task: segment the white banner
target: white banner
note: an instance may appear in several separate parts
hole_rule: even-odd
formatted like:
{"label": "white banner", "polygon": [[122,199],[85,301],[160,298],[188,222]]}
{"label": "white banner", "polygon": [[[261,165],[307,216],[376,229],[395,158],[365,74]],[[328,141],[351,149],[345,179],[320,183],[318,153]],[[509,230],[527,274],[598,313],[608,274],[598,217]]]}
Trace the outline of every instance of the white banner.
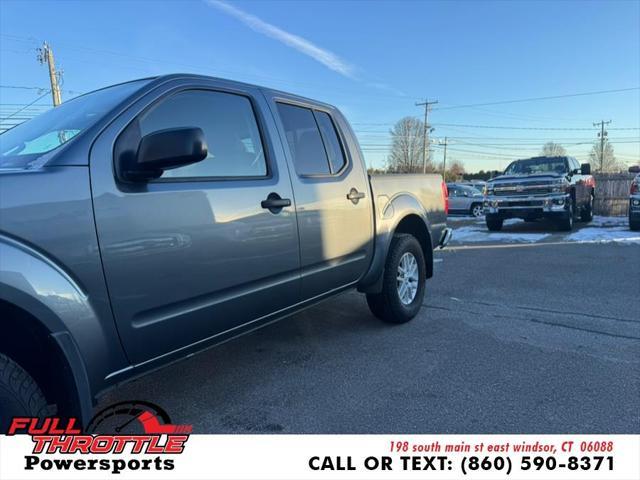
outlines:
{"label": "white banner", "polygon": [[[106,453],[59,453],[71,444],[60,437],[53,443],[25,435],[0,436],[0,480],[27,479],[169,479],[192,480],[201,479],[234,480],[269,479],[278,480],[435,479],[595,479],[638,480],[640,476],[640,436],[634,435],[191,435],[183,444],[183,453],[167,453],[168,435],[163,435],[153,444],[144,439],[127,436],[120,437],[124,451],[119,453],[113,437],[82,437],[97,440],[90,449]],[[131,453],[136,448],[148,453]],[[47,448],[52,448],[58,453],[47,453]],[[83,448],[88,448],[86,443],[76,442]]]}

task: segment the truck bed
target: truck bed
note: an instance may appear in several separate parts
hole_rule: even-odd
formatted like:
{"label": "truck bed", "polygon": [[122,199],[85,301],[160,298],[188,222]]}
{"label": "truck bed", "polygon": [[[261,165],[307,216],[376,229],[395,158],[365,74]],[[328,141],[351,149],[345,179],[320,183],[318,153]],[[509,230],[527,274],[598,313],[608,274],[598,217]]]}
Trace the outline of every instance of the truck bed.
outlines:
{"label": "truck bed", "polygon": [[[446,225],[447,216],[444,207],[444,201],[442,195],[442,177],[438,174],[391,174],[387,175],[375,175],[370,177],[373,198],[376,217],[376,229],[377,233],[385,232],[391,219],[401,212],[396,211],[400,205],[404,208],[413,208],[418,210],[414,213],[419,213],[421,207],[432,237],[432,245],[435,247]],[[388,208],[390,201],[392,208]]]}

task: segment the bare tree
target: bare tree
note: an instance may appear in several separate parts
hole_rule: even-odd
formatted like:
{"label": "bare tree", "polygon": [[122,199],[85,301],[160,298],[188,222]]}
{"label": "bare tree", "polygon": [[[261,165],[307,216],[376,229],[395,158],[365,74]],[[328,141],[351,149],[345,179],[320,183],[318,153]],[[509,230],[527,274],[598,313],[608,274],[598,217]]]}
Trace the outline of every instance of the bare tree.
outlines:
{"label": "bare tree", "polygon": [[550,142],[545,143],[542,148],[541,155],[550,157],[555,156],[566,156],[567,153],[564,147],[559,144],[552,141],[548,141]]}
{"label": "bare tree", "polygon": [[453,160],[450,165],[447,172],[446,172],[448,177],[455,181],[461,179],[465,171],[464,165],[461,161]]}
{"label": "bare tree", "polygon": [[625,170],[625,164],[617,159],[615,156],[613,147],[605,137],[603,149],[599,140],[595,142],[589,155],[591,165],[594,170],[605,172],[619,172]]}
{"label": "bare tree", "polygon": [[[414,117],[404,117],[396,123],[390,133],[392,141],[391,151],[388,157],[387,162],[389,171],[397,173],[420,173],[423,171],[424,123],[420,120]],[[427,157],[427,172],[433,171],[431,160]]]}
{"label": "bare tree", "polygon": [[[461,180],[464,176],[465,172],[465,168],[463,162],[453,159],[447,161],[447,169],[444,173],[444,178],[446,182],[453,182]],[[442,174],[443,170],[443,165],[440,161],[435,168],[436,173]]]}

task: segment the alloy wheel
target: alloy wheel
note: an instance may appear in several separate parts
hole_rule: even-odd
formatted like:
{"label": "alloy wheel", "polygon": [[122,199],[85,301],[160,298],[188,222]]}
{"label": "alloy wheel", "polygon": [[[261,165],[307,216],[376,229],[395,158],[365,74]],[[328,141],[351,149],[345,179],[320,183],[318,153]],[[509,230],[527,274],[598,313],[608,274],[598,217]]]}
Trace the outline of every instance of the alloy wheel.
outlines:
{"label": "alloy wheel", "polygon": [[403,305],[408,305],[412,303],[416,296],[418,288],[419,276],[419,271],[417,261],[414,255],[410,252],[406,252],[402,256],[399,263],[397,271],[397,289],[400,300]]}

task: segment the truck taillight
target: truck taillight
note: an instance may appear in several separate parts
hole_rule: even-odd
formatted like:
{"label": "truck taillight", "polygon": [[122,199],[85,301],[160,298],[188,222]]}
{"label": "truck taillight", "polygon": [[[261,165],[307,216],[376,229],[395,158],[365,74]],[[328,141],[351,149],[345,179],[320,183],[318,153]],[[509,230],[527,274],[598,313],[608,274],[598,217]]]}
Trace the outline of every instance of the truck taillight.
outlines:
{"label": "truck taillight", "polygon": [[640,192],[640,187],[638,183],[634,181],[631,185],[630,192],[631,195],[638,194],[636,193]]}
{"label": "truck taillight", "polygon": [[443,180],[441,184],[442,195],[444,203],[444,208],[445,214],[448,214],[449,207],[448,190],[446,183]]}

